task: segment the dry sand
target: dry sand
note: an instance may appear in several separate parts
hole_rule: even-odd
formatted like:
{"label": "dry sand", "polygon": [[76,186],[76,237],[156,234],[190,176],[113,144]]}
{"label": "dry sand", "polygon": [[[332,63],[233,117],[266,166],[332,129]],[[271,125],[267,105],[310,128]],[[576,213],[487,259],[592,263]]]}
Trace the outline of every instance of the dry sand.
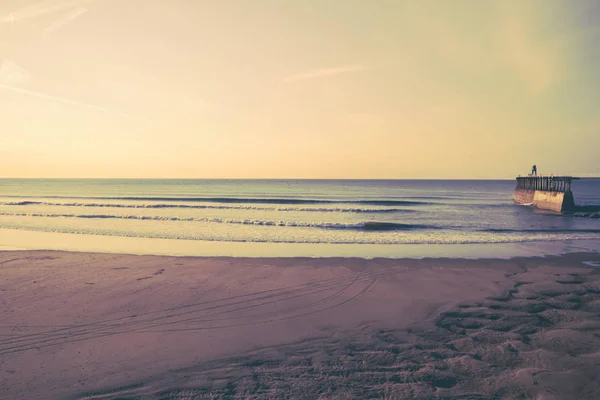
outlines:
{"label": "dry sand", "polygon": [[426,259],[422,260],[185,258],[35,251],[21,252],[0,252],[0,399],[129,399],[278,398],[312,399],[380,398],[393,399],[600,399],[600,254],[574,254],[558,257],[487,260]]}

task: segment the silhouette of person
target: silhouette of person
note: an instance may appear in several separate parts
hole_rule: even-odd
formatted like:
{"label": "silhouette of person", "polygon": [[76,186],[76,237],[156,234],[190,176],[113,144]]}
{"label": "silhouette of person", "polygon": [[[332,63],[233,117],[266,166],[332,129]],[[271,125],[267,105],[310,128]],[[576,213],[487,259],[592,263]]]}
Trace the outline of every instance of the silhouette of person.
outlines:
{"label": "silhouette of person", "polygon": [[533,165],[532,170],[532,175],[537,175],[537,169],[536,165]]}

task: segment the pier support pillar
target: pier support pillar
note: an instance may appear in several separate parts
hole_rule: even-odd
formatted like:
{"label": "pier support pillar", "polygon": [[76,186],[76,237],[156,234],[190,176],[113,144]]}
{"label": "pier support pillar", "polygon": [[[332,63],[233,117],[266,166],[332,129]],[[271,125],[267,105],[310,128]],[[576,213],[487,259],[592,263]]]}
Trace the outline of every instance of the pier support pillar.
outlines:
{"label": "pier support pillar", "polygon": [[564,197],[562,207],[562,212],[567,212],[571,211],[575,209],[575,204],[574,197],[572,191],[569,190],[564,193]]}

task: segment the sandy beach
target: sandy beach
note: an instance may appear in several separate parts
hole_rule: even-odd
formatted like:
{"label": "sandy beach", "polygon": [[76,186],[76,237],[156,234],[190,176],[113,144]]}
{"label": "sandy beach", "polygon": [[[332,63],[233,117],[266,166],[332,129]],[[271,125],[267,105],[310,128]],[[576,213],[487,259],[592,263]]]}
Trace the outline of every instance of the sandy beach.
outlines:
{"label": "sandy beach", "polygon": [[588,252],[554,257],[501,260],[425,259],[421,260],[306,258],[266,259],[169,257],[38,251],[0,251],[0,398],[5,399],[117,399],[292,398],[348,399],[352,398],[591,399],[600,397],[600,255]]}

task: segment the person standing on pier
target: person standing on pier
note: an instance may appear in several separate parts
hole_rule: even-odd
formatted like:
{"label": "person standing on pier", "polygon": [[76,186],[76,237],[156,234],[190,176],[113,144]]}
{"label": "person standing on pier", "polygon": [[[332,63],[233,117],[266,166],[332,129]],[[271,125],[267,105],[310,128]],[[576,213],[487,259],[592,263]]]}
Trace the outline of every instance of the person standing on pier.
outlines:
{"label": "person standing on pier", "polygon": [[532,170],[532,171],[531,175],[536,176],[537,176],[537,169],[536,165],[533,165]]}

